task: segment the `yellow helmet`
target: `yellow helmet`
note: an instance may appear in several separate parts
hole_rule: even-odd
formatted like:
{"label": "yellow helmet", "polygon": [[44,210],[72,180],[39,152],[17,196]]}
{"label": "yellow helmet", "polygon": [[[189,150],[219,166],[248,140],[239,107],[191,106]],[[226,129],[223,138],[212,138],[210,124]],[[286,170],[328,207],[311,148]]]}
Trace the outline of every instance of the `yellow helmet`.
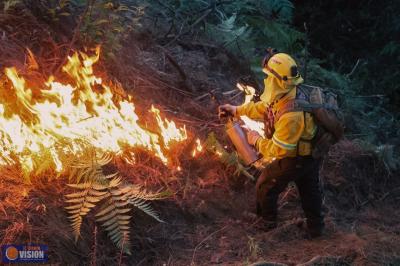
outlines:
{"label": "yellow helmet", "polygon": [[277,53],[268,58],[263,63],[263,72],[270,76],[271,75],[275,77],[288,85],[297,85],[303,82],[303,80],[298,70],[297,64],[292,57],[287,54],[283,53]]}

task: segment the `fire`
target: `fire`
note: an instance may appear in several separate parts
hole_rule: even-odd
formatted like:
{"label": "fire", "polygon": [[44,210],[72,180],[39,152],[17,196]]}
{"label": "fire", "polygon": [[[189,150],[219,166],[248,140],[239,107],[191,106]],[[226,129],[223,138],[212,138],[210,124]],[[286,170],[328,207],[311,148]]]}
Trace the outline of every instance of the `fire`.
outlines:
{"label": "fire", "polygon": [[160,110],[156,108],[152,105],[151,110],[155,115],[157,120],[158,125],[161,131],[166,148],[168,149],[171,147],[169,146],[172,141],[182,141],[187,139],[187,134],[185,125],[183,128],[177,128],[174,122],[167,119],[163,120],[160,116]]}
{"label": "fire", "polygon": [[241,120],[245,123],[244,124],[242,127],[249,129],[247,130],[252,130],[257,131],[260,136],[264,136],[264,124],[261,122],[253,120],[246,116],[240,116]]}
{"label": "fire", "polygon": [[[246,116],[241,116],[240,118],[244,123],[243,127],[248,129],[251,130],[257,131],[260,136],[264,136],[264,125],[262,122],[253,120]],[[243,85],[239,83],[236,84],[237,88],[245,93],[245,99],[243,104],[246,104],[250,102],[253,98],[255,94],[255,88],[252,87],[247,85]]]}
{"label": "fire", "polygon": [[202,152],[203,148],[201,144],[201,142],[199,138],[197,138],[196,141],[196,145],[193,151],[192,152],[192,157],[196,157],[197,154],[201,152]]}
{"label": "fire", "polygon": [[255,94],[255,88],[252,87],[248,85],[244,85],[240,83],[237,83],[236,85],[238,89],[244,92],[245,93],[245,97],[244,104],[249,103],[253,98]]}
{"label": "fire", "polygon": [[[30,88],[15,68],[5,68],[6,76],[11,83],[11,91],[0,83],[0,165],[10,165],[19,164],[26,173],[31,173],[39,168],[43,169],[46,165],[57,172],[62,172],[71,156],[78,156],[86,151],[90,147],[102,152],[108,152],[119,154],[128,148],[140,147],[155,154],[166,166],[170,161],[166,152],[170,149],[173,142],[181,142],[187,139],[187,134],[185,126],[179,127],[172,121],[161,118],[159,110],[152,106],[151,110],[159,127],[157,132],[152,132],[139,124],[139,118],[135,112],[135,105],[130,96],[126,99],[116,101],[111,88],[94,74],[92,66],[99,60],[100,49],[96,48],[94,56],[90,56],[84,53],[76,53],[69,58],[63,70],[73,81],[69,84],[64,84],[56,81],[51,75],[46,83],[39,88]],[[134,158],[128,162],[134,163]]]}

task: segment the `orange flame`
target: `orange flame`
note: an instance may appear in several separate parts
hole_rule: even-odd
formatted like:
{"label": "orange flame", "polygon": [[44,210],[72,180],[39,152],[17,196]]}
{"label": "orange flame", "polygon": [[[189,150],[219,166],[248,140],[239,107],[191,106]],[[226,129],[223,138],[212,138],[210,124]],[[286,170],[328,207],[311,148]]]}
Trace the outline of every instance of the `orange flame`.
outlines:
{"label": "orange flame", "polygon": [[186,139],[187,139],[187,134],[185,125],[183,128],[177,128],[174,122],[167,119],[163,121],[161,117],[160,116],[160,110],[156,108],[152,105],[151,107],[151,111],[155,114],[157,122],[162,134],[165,146],[168,150],[170,147],[170,143],[173,141],[182,141]]}
{"label": "orange flame", "polygon": [[197,138],[196,141],[196,145],[193,151],[192,152],[192,157],[196,157],[197,154],[201,152],[202,152],[203,148],[201,144],[201,142],[199,138]]}
{"label": "orange flame", "polygon": [[[20,164],[25,173],[30,173],[47,163],[51,169],[61,173],[64,169],[68,158],[74,155],[84,154],[88,147],[94,147],[97,151],[119,154],[126,148],[133,147],[141,147],[153,153],[165,164],[170,163],[166,151],[170,149],[173,141],[180,142],[187,139],[186,129],[177,127],[174,122],[160,117],[160,111],[152,106],[153,112],[159,128],[157,133],[152,132],[138,124],[139,118],[135,112],[135,106],[130,97],[114,103],[112,89],[102,82],[101,78],[95,76],[92,66],[99,60],[100,49],[96,48],[94,56],[90,56],[81,52],[68,57],[68,62],[62,69],[74,81],[70,84],[63,84],[56,81],[52,75],[39,91],[39,97],[33,97],[32,89],[27,87],[25,80],[20,76],[15,68],[5,68],[5,74],[12,84],[11,91],[5,93],[15,95],[15,104],[0,97],[0,165],[7,165]],[[6,90],[1,86],[0,90]],[[134,163],[134,160],[128,162]]]}

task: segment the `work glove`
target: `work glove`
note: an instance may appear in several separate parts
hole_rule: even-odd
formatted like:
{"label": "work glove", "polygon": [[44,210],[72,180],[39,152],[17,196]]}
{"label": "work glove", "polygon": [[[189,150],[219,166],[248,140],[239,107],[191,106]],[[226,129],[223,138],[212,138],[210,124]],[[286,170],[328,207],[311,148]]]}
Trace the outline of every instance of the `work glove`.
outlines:
{"label": "work glove", "polygon": [[261,136],[260,135],[257,131],[252,130],[247,132],[247,139],[249,144],[255,146],[258,140]]}
{"label": "work glove", "polygon": [[237,106],[235,106],[228,104],[223,105],[219,106],[219,116],[221,117],[225,117],[229,115],[236,116],[236,114]]}

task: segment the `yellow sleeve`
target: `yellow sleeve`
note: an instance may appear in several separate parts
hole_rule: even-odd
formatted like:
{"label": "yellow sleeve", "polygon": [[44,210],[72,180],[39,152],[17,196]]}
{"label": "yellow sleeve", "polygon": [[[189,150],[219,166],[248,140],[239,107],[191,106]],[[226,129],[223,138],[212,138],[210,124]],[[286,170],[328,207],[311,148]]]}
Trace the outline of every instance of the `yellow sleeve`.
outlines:
{"label": "yellow sleeve", "polygon": [[252,119],[262,119],[264,118],[264,114],[266,107],[265,103],[262,101],[257,102],[255,103],[252,101],[248,103],[237,107],[237,115],[240,116],[244,115]]}
{"label": "yellow sleeve", "polygon": [[287,157],[295,157],[297,152],[297,145],[300,138],[303,132],[304,128],[304,118],[302,112],[292,112],[283,115],[275,125],[275,131],[273,135],[272,139],[267,139],[261,138],[257,141],[256,146],[257,150],[266,158],[272,159],[273,158],[279,159]]}

